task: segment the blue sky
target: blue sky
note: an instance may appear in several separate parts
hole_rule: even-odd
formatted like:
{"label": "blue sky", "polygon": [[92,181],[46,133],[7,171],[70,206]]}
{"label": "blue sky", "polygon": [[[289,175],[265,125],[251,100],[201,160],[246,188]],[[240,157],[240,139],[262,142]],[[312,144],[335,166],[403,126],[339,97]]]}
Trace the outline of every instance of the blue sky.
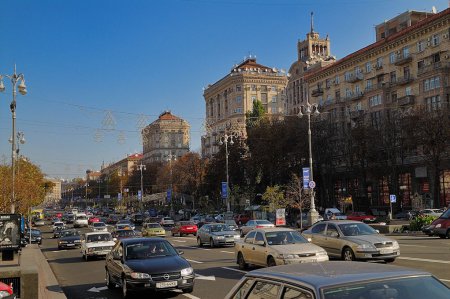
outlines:
{"label": "blue sky", "polygon": [[[296,51],[297,39],[304,39],[310,27],[310,12],[314,11],[315,30],[323,36],[330,35],[332,54],[341,58],[375,41],[374,26],[407,10],[431,11],[433,5],[440,12],[448,7],[448,0],[227,0],[38,0],[2,0],[0,14],[0,74],[12,74],[15,62],[18,71],[25,75],[29,94],[17,97],[17,130],[25,132],[26,144],[20,146],[21,152],[39,166],[50,177],[72,178],[83,175],[86,169],[99,169],[101,164],[118,161],[128,154],[142,151],[139,127],[152,122],[166,109],[191,123],[191,150],[199,151],[205,107],[201,89],[225,76],[234,64],[240,62],[249,54],[256,55],[259,63],[272,67],[288,69],[297,58]],[[5,81],[7,90],[0,94],[0,159],[10,162],[11,146],[8,142],[11,132],[11,115],[9,107],[12,98],[10,81]]]}

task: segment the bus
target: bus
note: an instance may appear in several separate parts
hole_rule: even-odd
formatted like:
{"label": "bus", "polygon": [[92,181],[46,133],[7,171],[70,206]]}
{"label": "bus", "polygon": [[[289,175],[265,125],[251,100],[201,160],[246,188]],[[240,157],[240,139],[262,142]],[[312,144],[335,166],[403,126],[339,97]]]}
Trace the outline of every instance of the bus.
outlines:
{"label": "bus", "polygon": [[44,219],[44,211],[45,210],[36,208],[31,210],[31,217],[35,219]]}

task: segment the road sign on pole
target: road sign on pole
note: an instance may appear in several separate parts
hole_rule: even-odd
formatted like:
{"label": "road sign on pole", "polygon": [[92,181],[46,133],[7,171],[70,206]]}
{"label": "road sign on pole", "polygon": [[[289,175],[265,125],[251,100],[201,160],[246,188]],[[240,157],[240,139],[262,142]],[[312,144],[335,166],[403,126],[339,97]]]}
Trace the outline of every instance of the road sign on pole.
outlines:
{"label": "road sign on pole", "polygon": [[396,203],[396,195],[394,194],[390,194],[390,202],[392,203]]}
{"label": "road sign on pole", "polygon": [[310,172],[310,168],[308,167],[304,168],[303,169],[303,188],[305,189],[309,189]]}
{"label": "road sign on pole", "polygon": [[138,190],[138,200],[141,200],[142,199],[142,195],[140,190]]}
{"label": "road sign on pole", "polygon": [[172,191],[173,190],[169,189],[167,191],[167,202],[170,202],[171,200],[172,195]]}
{"label": "road sign on pole", "polygon": [[309,188],[313,189],[317,186],[316,185],[315,181],[309,181],[308,185],[309,187]]}

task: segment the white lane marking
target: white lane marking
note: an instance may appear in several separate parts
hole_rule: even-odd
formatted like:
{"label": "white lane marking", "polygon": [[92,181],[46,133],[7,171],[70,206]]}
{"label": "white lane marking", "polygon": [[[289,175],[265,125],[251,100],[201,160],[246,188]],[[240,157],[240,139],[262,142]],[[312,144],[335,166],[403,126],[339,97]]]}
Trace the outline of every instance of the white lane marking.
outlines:
{"label": "white lane marking", "polygon": [[182,295],[191,299],[200,299],[200,298],[190,294],[184,294]]}
{"label": "white lane marking", "polygon": [[234,252],[228,251],[221,251],[219,252],[226,253],[234,254]]}
{"label": "white lane marking", "polygon": [[215,281],[215,278],[214,274],[213,276],[204,276],[199,274],[195,274],[195,278],[198,279],[206,280]]}
{"label": "white lane marking", "polygon": [[243,273],[245,273],[246,275],[247,271],[245,271],[237,269],[226,267],[222,267],[220,268],[225,269],[238,272]]}
{"label": "white lane marking", "polygon": [[183,240],[172,240],[175,242],[185,243],[187,241]]}
{"label": "white lane marking", "polygon": [[183,246],[181,247],[193,249],[207,250],[208,251],[212,249],[204,248],[190,246]]}
{"label": "white lane marking", "polygon": [[396,259],[408,260],[415,261],[428,262],[437,263],[441,263],[450,264],[450,261],[439,260],[427,259],[418,258],[408,257],[401,257],[403,256],[399,257]]}
{"label": "white lane marking", "polygon": [[444,279],[439,279],[442,281],[446,282],[450,282],[450,280]]}
{"label": "white lane marking", "polygon": [[187,261],[195,263],[202,264],[203,262],[193,260],[189,259],[186,259]]}
{"label": "white lane marking", "polygon": [[415,245],[404,244],[400,244],[400,247],[404,246],[415,247],[424,247],[428,248],[430,246]]}
{"label": "white lane marking", "polygon": [[68,251],[66,250],[56,250],[51,252],[55,253]]}

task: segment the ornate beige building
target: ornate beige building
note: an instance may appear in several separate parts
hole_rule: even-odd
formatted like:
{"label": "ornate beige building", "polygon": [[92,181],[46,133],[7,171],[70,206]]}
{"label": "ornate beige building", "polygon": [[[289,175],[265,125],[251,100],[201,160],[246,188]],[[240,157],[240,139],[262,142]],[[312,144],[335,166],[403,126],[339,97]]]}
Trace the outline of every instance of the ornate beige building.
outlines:
{"label": "ornate beige building", "polygon": [[114,173],[117,173],[118,175],[122,175],[126,176],[132,173],[136,169],[138,164],[142,162],[143,156],[141,153],[134,153],[136,154],[131,154],[119,161],[108,165],[102,165],[100,173],[93,171],[89,171],[91,170],[86,171],[87,180],[95,180],[103,176],[109,176]]}
{"label": "ornate beige building", "polygon": [[160,115],[158,119],[143,129],[141,133],[143,141],[143,162],[148,163],[158,161],[164,161],[172,157],[180,157],[189,152],[190,130],[190,126],[188,122],[170,113],[170,111],[166,111]]}
{"label": "ornate beige building", "polygon": [[246,137],[245,126],[245,113],[253,109],[253,101],[260,100],[267,114],[280,115],[284,114],[285,108],[285,89],[287,82],[287,75],[284,70],[279,70],[275,68],[271,68],[257,63],[255,57],[250,57],[238,65],[235,65],[227,75],[212,85],[208,85],[203,94],[206,107],[206,135],[202,136],[202,157],[209,157],[218,152],[218,141],[225,131],[236,133],[243,137]]}

